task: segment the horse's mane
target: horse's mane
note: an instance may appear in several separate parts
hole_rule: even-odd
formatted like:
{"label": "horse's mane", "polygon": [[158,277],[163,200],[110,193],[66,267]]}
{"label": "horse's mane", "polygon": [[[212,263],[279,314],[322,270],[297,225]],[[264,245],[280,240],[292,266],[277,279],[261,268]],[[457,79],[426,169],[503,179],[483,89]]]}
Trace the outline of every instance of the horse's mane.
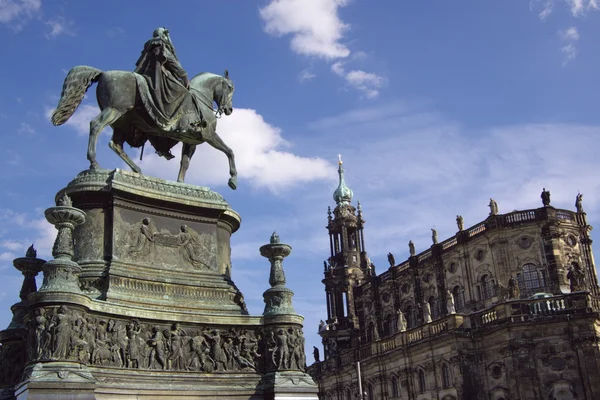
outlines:
{"label": "horse's mane", "polygon": [[194,80],[198,79],[201,81],[199,82],[204,82],[206,80],[216,77],[223,77],[219,75],[214,73],[208,72],[202,72],[197,74],[191,79]]}

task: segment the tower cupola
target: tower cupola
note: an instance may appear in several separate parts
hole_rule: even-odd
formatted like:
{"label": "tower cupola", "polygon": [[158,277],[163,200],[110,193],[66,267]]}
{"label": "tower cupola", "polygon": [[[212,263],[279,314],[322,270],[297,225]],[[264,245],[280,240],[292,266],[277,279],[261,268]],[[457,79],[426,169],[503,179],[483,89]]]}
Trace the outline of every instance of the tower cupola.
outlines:
{"label": "tower cupola", "polygon": [[353,195],[352,191],[346,184],[344,178],[344,173],[342,160],[340,155],[338,155],[338,166],[339,184],[333,195],[334,200],[338,206],[345,205],[350,205]]}

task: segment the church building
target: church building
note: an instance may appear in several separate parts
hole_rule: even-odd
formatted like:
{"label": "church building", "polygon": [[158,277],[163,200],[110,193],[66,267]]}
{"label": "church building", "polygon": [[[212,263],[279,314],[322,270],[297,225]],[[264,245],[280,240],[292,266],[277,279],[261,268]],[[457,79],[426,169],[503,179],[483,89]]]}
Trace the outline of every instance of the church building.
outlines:
{"label": "church building", "polygon": [[417,254],[413,242],[409,243],[410,258],[397,263],[392,253],[388,254],[389,268],[377,275],[366,250],[363,213],[360,204],[352,205],[352,192],[345,183],[344,168],[339,160],[339,185],[334,194],[335,208],[327,210],[330,256],[324,264],[324,280],[328,315],[318,328],[323,344],[323,360],[316,361],[308,370],[318,384],[320,400],[378,399],[429,400],[547,400],[600,399],[600,292],[591,246],[590,230],[579,193],[576,199],[576,211],[553,208],[549,192],[543,189],[540,208],[500,214],[496,202],[490,198],[490,216],[473,226],[465,228],[462,216],[457,216],[457,231],[454,236],[438,242],[437,232],[432,230],[432,246]]}

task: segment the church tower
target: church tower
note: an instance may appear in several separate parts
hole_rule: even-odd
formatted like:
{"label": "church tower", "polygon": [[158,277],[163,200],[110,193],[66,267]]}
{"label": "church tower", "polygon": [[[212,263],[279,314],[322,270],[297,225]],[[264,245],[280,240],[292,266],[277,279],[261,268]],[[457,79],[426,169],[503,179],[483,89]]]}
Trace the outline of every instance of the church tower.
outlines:
{"label": "church tower", "polygon": [[363,227],[365,222],[363,218],[361,207],[359,202],[356,208],[351,204],[353,191],[345,184],[343,164],[339,155],[338,169],[339,184],[333,195],[336,206],[333,212],[328,207],[328,222],[327,226],[330,242],[330,257],[324,263],[324,280],[327,303],[327,324],[319,326],[319,333],[323,339],[326,358],[334,355],[339,351],[350,347],[354,331],[358,330],[358,317],[355,310],[353,288],[361,284],[376,272],[366,253]]}

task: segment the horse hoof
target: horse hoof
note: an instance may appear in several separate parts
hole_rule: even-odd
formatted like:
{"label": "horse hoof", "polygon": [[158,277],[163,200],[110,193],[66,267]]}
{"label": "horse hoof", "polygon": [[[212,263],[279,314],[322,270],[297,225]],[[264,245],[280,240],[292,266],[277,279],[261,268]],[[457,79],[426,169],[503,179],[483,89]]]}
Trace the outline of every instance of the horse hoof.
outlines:
{"label": "horse hoof", "polygon": [[231,189],[236,190],[237,186],[236,181],[232,179],[231,178],[228,182],[228,185]]}
{"label": "horse hoof", "polygon": [[95,170],[100,169],[100,167],[98,163],[96,162],[92,162],[89,169],[91,170]]}

